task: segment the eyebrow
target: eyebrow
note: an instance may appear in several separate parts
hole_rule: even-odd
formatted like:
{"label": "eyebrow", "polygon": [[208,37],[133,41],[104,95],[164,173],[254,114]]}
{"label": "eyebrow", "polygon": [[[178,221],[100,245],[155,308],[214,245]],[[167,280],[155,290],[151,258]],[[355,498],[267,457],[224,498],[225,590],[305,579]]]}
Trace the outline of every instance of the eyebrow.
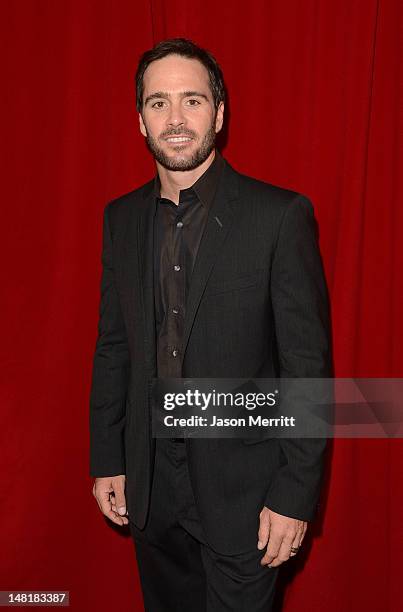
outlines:
{"label": "eyebrow", "polygon": [[[151,94],[146,98],[144,104],[146,104],[150,101],[154,99],[168,99],[171,97],[169,93],[160,91]],[[204,94],[200,92],[196,91],[185,91],[180,94],[183,97],[191,97],[191,96],[204,98],[207,101],[209,101],[207,96]]]}

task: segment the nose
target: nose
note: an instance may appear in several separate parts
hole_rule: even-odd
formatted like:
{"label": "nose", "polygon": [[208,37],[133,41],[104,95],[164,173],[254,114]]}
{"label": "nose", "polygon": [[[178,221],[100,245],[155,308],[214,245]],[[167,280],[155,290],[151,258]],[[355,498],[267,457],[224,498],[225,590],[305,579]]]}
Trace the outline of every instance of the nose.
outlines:
{"label": "nose", "polygon": [[185,117],[184,117],[182,105],[180,104],[171,104],[170,111],[167,118],[167,125],[174,127],[178,127],[184,125],[185,121]]}

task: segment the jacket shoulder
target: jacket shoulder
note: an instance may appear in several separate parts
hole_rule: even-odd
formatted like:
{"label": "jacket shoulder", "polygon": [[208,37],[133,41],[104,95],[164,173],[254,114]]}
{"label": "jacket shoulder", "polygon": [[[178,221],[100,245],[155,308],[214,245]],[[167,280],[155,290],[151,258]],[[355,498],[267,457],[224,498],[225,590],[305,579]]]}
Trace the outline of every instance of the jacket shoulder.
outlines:
{"label": "jacket shoulder", "polygon": [[105,208],[109,208],[112,214],[118,214],[117,210],[124,208],[130,208],[134,207],[142,202],[144,198],[145,194],[149,193],[153,185],[154,179],[152,179],[141,186],[137,188],[110,200],[106,205]]}
{"label": "jacket shoulder", "polygon": [[255,178],[244,174],[238,173],[239,181],[239,191],[241,199],[247,201],[249,205],[253,202],[256,206],[269,206],[274,210],[280,212],[284,212],[292,202],[299,201],[310,202],[308,197],[297,191],[261,180]]}
{"label": "jacket shoulder", "polygon": [[145,195],[149,193],[153,186],[154,178],[148,182],[137,188],[108,201],[104,208],[104,216],[107,216],[113,232],[114,233],[115,228],[122,228],[126,227],[128,223],[133,211],[140,210],[144,202]]}

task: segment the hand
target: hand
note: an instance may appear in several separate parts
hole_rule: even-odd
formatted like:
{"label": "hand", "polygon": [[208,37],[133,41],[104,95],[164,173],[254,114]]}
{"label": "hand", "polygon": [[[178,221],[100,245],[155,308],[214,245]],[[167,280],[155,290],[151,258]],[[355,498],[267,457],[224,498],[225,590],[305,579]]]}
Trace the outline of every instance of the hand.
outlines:
{"label": "hand", "polygon": [[96,478],[94,484],[92,492],[102,513],[113,522],[118,525],[128,525],[125,496],[125,475],[119,475],[117,476]]}
{"label": "hand", "polygon": [[307,522],[284,516],[275,512],[264,506],[259,516],[260,522],[258,537],[258,549],[262,550],[268,544],[266,552],[260,563],[272,567],[276,567],[297,553],[291,551],[292,547],[298,548],[301,544],[307,529]]}

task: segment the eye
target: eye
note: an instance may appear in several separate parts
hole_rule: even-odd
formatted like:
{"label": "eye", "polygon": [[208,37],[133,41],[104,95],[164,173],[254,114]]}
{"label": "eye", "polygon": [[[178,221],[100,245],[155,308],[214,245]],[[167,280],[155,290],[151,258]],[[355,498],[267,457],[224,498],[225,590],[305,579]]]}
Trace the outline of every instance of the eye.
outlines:
{"label": "eye", "polygon": [[160,109],[164,107],[162,106],[166,103],[163,101],[158,101],[153,104],[152,103],[152,108],[155,108]]}
{"label": "eye", "polygon": [[190,106],[195,106],[200,105],[200,101],[196,99],[191,99],[187,101]]}

